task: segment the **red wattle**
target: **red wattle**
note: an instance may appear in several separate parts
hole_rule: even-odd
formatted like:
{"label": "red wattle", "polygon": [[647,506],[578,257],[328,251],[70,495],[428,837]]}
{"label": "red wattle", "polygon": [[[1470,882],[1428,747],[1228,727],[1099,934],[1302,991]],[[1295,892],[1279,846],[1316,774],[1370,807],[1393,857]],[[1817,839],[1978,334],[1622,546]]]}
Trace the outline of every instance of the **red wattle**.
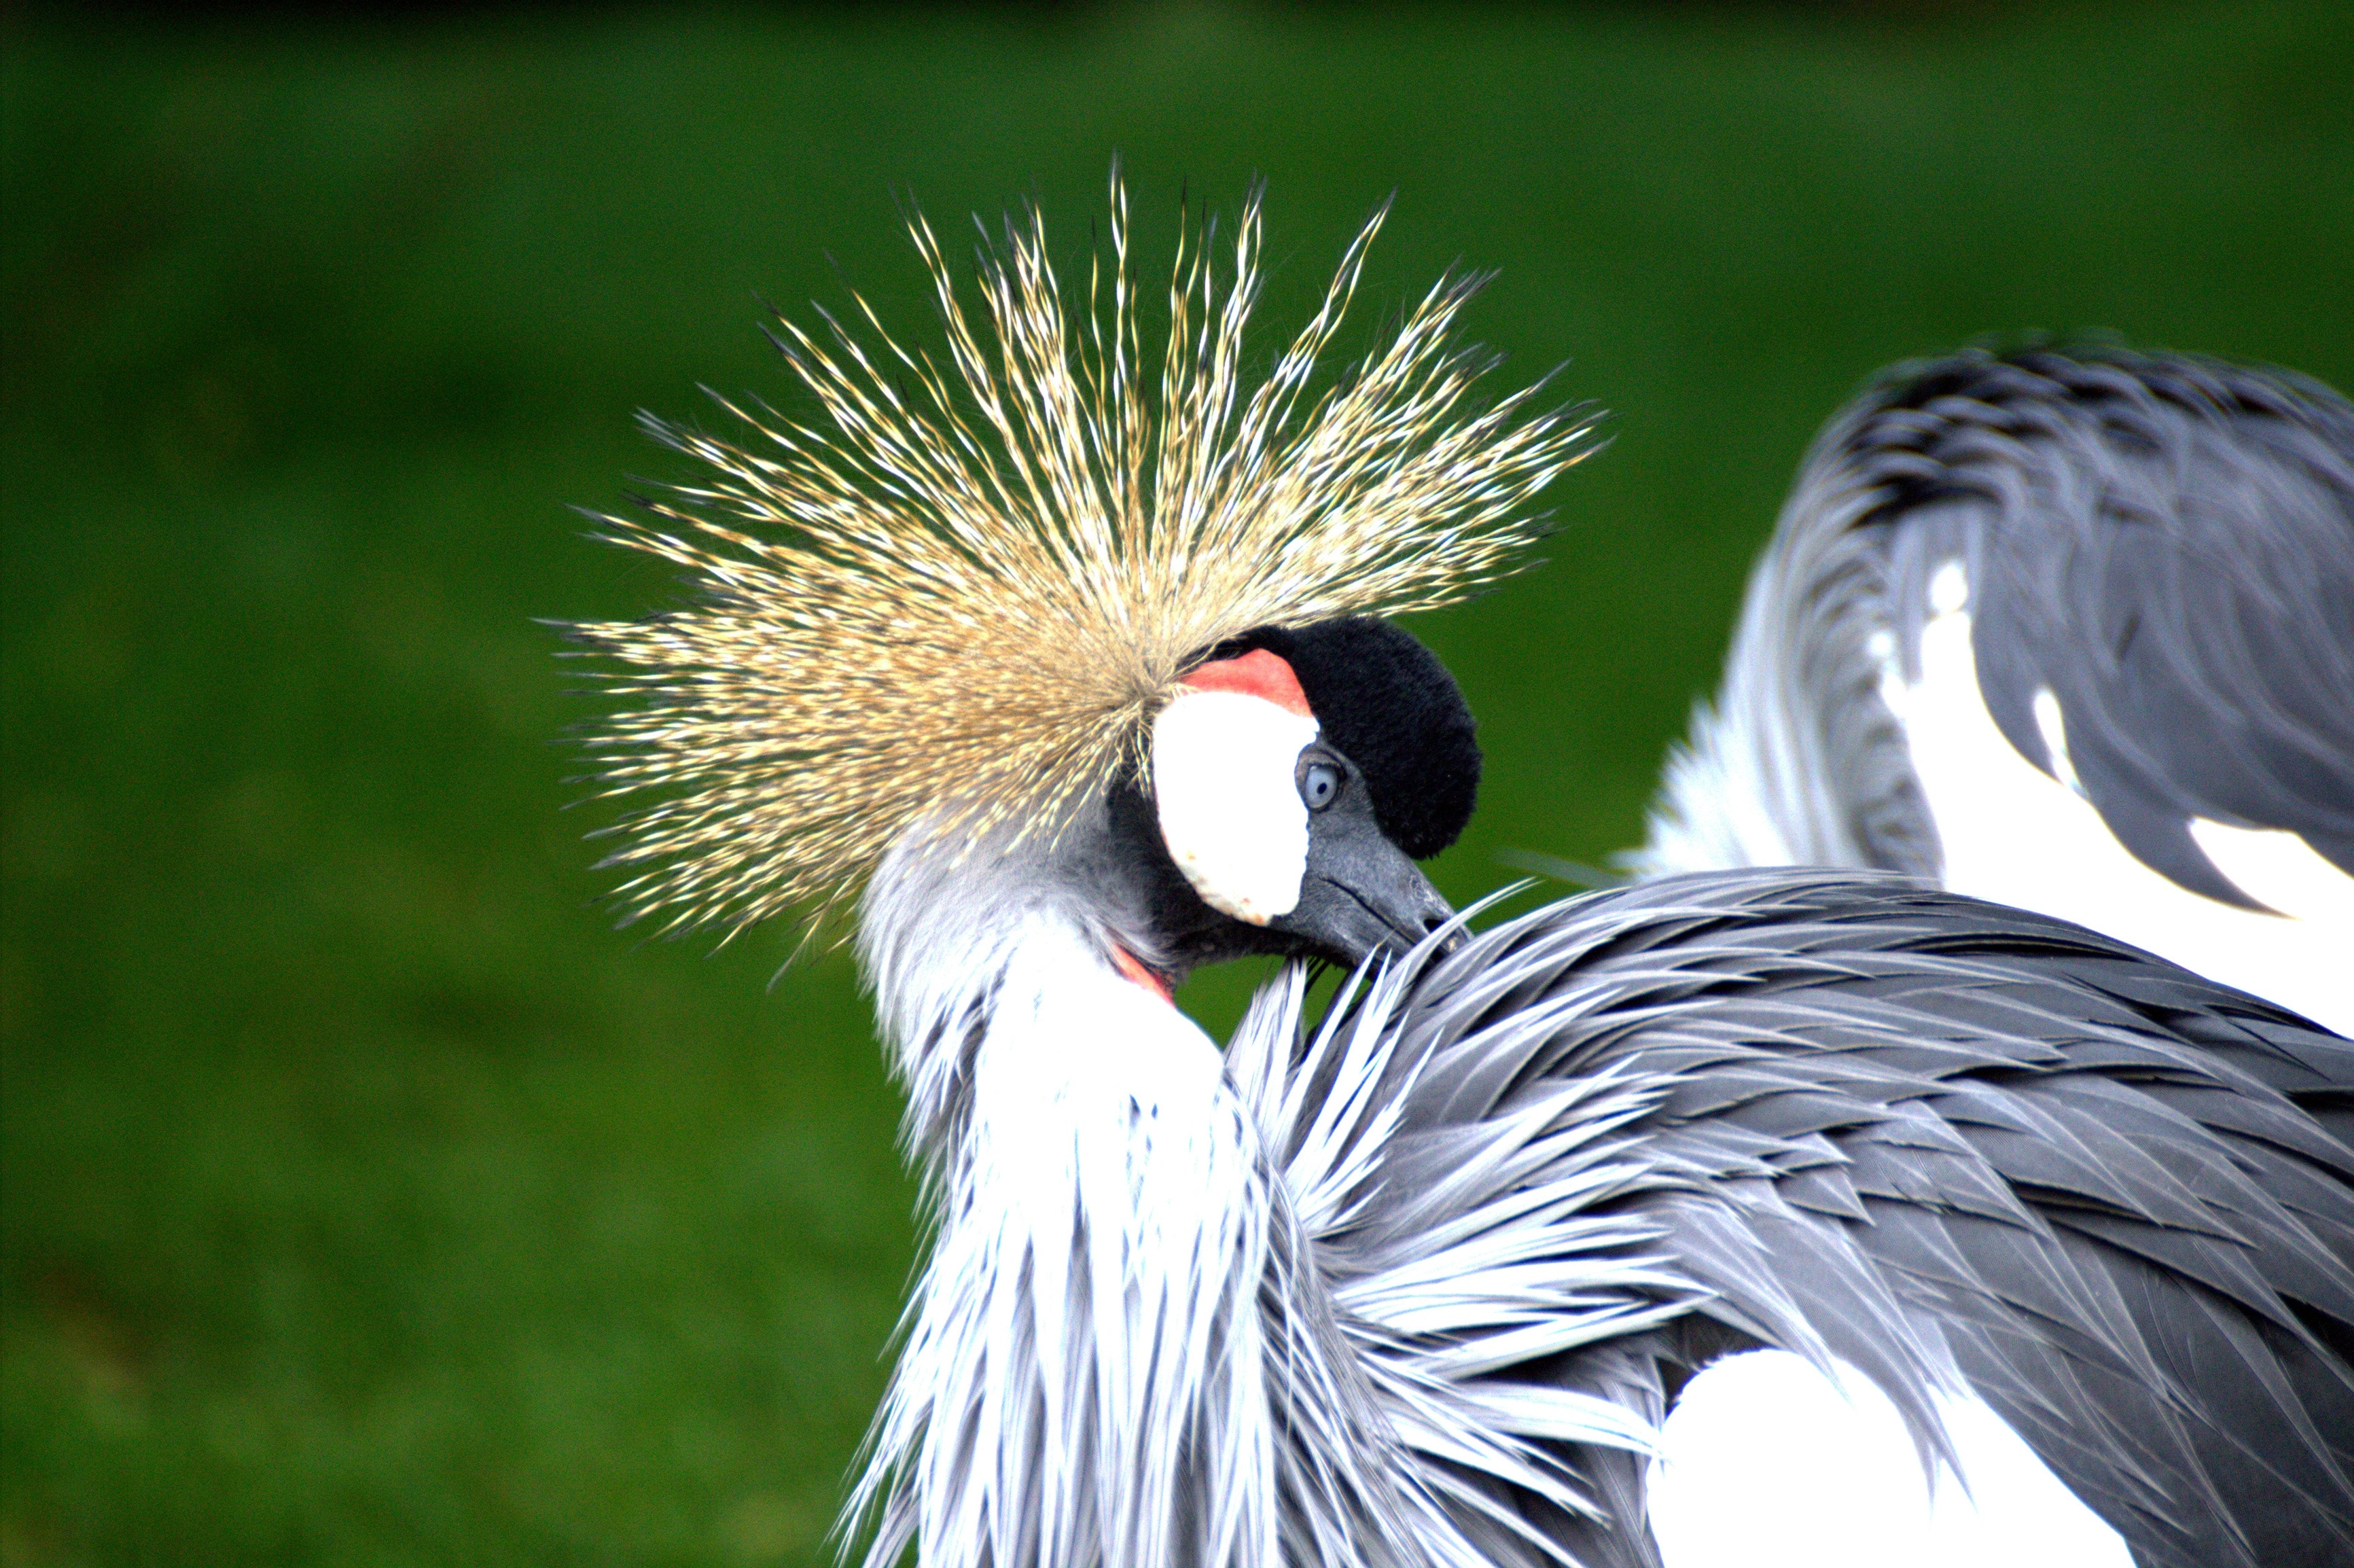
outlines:
{"label": "red wattle", "polygon": [[1150,969],[1138,959],[1123,948],[1114,945],[1111,949],[1115,966],[1126,979],[1151,991],[1166,1003],[1173,1005],[1173,991],[1166,980]]}

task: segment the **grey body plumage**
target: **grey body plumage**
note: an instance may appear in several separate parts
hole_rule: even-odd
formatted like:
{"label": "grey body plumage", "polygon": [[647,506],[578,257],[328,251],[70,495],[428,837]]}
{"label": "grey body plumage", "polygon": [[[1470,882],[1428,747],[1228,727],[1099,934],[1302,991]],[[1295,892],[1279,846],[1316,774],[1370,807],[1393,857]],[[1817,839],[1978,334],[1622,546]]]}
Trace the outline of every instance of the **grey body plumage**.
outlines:
{"label": "grey body plumage", "polygon": [[1697,715],[1690,745],[1673,758],[1642,866],[1656,872],[1750,863],[1849,864],[1940,874],[1939,835],[1880,686],[1889,652],[1917,679],[1933,572],[1946,559],[1967,563],[1978,685],[2005,738],[2046,774],[2058,771],[2031,706],[2046,691],[2064,714],[2073,779],[2133,856],[2187,889],[2229,904],[2252,904],[2189,836],[2192,819],[2295,832],[2342,871],[2354,872],[2354,407],[2309,378],[2178,355],[2033,348],[2000,356],[1973,353],[1892,371],[1828,426],[1808,458],[1748,595],[1719,703]]}
{"label": "grey body plumage", "polygon": [[[1657,1411],[1701,1354],[1747,1340],[1858,1365],[1934,1436],[1931,1395],[1957,1378],[2001,1413],[2147,1564],[2330,1563],[2354,1549],[2354,1044],[2077,928],[1906,883],[1796,871],[1688,876],[1571,901],[1500,927],[1432,966],[1389,1022],[1413,1078],[1397,1139],[1418,1156],[1407,1189],[1443,1187],[1501,1120],[1558,1083],[1611,1077],[1646,1107],[1616,1131],[1642,1174],[1601,1208],[1652,1232],[1637,1248],[1693,1292],[1668,1324],[1552,1363],[1551,1374]],[[1642,1533],[1622,1511],[1611,1530],[1564,1520],[1561,1535],[1588,1562],[1648,1563]],[[1631,1455],[1586,1450],[1590,1489],[1617,1498],[1635,1483]],[[1418,1216],[1399,1202],[1388,1242],[1411,1246]]]}

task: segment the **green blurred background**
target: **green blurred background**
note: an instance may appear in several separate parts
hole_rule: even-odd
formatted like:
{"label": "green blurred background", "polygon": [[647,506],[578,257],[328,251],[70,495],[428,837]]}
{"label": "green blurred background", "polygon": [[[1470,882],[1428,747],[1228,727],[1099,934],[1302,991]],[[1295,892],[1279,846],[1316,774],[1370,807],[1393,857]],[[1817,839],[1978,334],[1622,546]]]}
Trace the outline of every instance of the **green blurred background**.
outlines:
{"label": "green blurred background", "polygon": [[[1481,712],[1490,768],[1480,819],[1436,874],[1458,900],[1502,882],[1511,848],[1596,862],[1633,842],[1662,747],[1715,672],[1743,575],[1808,434],[1874,367],[2001,331],[2090,328],[2354,379],[2354,7],[2130,5],[1286,10],[1181,5],[1013,13],[608,9],[324,22],[285,13],[200,24],[16,8],[0,14],[4,106],[5,884],[0,1562],[6,1563],[813,1563],[872,1402],[915,1241],[885,1085],[846,962],[827,958],[769,981],[786,938],[760,932],[721,953],[615,935],[599,911],[558,733],[581,715],[533,618],[624,616],[673,602],[667,569],[588,544],[568,504],[616,505],[631,476],[683,472],[632,430],[633,409],[706,418],[696,385],[784,395],[754,300],[840,302],[847,281],[920,336],[931,314],[894,201],[909,194],[947,226],[1034,195],[1076,257],[1121,153],[1148,255],[1164,255],[1181,195],[1230,213],[1255,173],[1271,187],[1266,347],[1304,312],[1356,223],[1397,191],[1351,346],[1450,262],[1500,270],[1472,324],[1511,356],[1507,386],[1566,359],[1564,394],[1614,409],[1617,444],[1548,495],[1562,526],[1546,568],[1424,626]],[[1205,1018],[1231,1017],[1246,976],[1191,988]]]}

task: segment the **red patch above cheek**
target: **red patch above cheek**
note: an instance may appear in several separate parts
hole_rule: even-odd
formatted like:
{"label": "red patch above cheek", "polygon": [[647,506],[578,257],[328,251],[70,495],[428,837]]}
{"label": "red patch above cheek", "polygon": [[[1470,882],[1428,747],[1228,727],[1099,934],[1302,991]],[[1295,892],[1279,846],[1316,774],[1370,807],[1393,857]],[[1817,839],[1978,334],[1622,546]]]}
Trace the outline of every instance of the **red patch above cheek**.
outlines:
{"label": "red patch above cheek", "polygon": [[1231,692],[1259,697],[1299,716],[1314,716],[1289,662],[1267,650],[1258,649],[1235,658],[1207,663],[1185,674],[1182,684],[1190,690]]}

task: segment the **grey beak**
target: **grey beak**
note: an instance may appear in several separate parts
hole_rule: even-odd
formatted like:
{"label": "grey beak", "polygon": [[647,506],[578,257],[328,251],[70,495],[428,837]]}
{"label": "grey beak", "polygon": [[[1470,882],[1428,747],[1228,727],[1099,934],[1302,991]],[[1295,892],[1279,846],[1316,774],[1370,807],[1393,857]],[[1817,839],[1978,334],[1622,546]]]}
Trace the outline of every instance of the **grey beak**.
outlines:
{"label": "grey beak", "polygon": [[[1441,927],[1455,913],[1414,862],[1381,833],[1369,814],[1334,812],[1319,820],[1313,832],[1298,905],[1288,914],[1269,922],[1270,928],[1295,936],[1352,968],[1378,951],[1400,956]],[[1457,931],[1441,947],[1450,952],[1465,939]]]}

